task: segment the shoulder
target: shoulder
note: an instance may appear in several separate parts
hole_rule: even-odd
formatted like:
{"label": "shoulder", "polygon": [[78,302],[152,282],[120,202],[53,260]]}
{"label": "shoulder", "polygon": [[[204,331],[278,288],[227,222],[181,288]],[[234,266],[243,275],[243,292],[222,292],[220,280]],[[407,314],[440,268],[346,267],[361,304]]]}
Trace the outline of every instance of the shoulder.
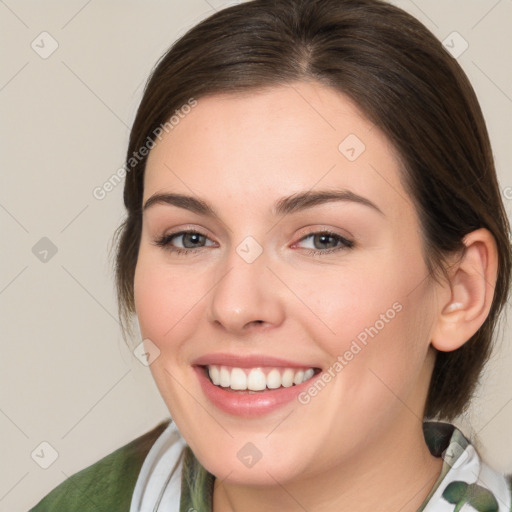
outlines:
{"label": "shoulder", "polygon": [[166,420],[157,425],[154,429],[139,437],[93,464],[78,472],[63,482],[39,502],[30,512],[68,512],[90,510],[97,512],[125,511],[129,510],[133,491],[142,465],[147,454],[154,443],[168,425],[170,420]]}
{"label": "shoulder", "polygon": [[512,512],[512,474],[505,474],[496,470],[480,457],[479,453],[469,439],[456,426],[442,422],[426,421],[423,425],[426,442],[432,454],[437,457],[442,457],[443,461],[441,472],[430,493],[419,511],[444,510],[448,503],[457,505],[457,511],[465,502],[482,504],[480,510],[491,510],[497,512]]}

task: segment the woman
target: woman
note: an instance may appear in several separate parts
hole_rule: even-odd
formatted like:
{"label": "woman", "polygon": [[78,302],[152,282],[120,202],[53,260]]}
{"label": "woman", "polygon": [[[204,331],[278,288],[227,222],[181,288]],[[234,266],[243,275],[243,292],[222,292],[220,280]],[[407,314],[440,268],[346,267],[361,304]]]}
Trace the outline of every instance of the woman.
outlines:
{"label": "woman", "polygon": [[378,0],[256,0],[218,12],[196,26],[174,44],[151,74],[132,129],[126,161],[125,205],[128,217],[120,229],[116,271],[120,311],[129,335],[131,315],[136,314],[144,342],[144,354],[172,419],[64,482],[32,510],[229,511],[254,510],[453,511],[468,505],[481,512],[511,510],[511,480],[486,466],[464,434],[449,423],[467,407],[492,344],[494,328],[508,294],[510,274],[510,229],[500,196],[486,128],[476,97],[462,69],[428,30],[400,9]]}

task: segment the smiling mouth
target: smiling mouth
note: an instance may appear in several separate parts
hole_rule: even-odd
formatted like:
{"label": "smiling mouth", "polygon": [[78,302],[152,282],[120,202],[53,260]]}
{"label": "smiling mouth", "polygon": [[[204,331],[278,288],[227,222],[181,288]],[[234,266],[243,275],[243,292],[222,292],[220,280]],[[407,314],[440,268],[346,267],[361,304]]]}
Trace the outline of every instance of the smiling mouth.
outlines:
{"label": "smiling mouth", "polygon": [[223,388],[228,391],[254,393],[270,391],[299,385],[311,379],[316,375],[321,372],[321,368],[302,368],[268,367],[243,368],[220,365],[208,365],[202,367],[206,375],[214,386]]}

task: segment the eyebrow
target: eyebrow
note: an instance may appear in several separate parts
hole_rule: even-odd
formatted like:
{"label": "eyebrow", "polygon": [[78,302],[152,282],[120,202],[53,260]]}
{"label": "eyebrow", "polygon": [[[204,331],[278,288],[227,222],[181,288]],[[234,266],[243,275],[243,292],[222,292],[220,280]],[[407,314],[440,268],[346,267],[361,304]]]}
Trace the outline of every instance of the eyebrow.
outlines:
{"label": "eyebrow", "polygon": [[[351,191],[343,189],[341,190],[330,190],[310,191],[298,193],[279,199],[274,205],[272,212],[274,216],[282,216],[311,208],[315,206],[333,202],[341,201],[354,202],[369,207],[384,216],[384,214],[380,208],[370,200]],[[190,196],[174,193],[158,193],[151,196],[146,202],[143,207],[144,211],[157,204],[167,204],[188,210],[198,214],[219,219],[219,216],[213,207],[203,200]]]}

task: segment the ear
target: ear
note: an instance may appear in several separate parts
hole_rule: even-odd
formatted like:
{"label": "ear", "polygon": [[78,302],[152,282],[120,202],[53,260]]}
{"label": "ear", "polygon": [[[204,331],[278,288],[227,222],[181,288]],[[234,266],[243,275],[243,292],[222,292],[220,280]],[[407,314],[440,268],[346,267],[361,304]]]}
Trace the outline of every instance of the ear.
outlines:
{"label": "ear", "polygon": [[473,336],[485,321],[491,308],[497,276],[498,258],[496,242],[492,234],[486,228],[481,228],[470,233],[464,237],[463,242],[466,248],[464,256],[458,258],[448,272],[449,276],[449,285],[439,297],[443,297],[440,301],[437,321],[432,334],[431,343],[434,348],[446,352],[455,350],[461,346]]}

